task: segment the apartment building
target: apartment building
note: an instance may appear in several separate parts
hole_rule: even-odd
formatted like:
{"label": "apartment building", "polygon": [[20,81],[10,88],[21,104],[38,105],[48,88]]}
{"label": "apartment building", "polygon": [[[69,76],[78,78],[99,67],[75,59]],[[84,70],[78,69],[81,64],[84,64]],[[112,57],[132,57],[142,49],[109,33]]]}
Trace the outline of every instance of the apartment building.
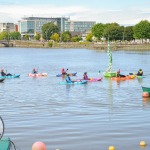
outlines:
{"label": "apartment building", "polygon": [[15,24],[13,23],[0,23],[0,32],[7,31],[12,32],[16,31],[15,26]]}

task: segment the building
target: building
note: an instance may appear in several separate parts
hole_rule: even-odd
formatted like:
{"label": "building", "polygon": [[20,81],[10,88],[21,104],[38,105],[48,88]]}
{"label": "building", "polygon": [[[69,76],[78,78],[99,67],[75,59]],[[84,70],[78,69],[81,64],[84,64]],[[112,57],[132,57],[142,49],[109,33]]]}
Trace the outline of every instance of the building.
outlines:
{"label": "building", "polygon": [[43,25],[51,22],[57,25],[59,29],[60,33],[61,32],[65,31],[65,21],[67,21],[71,18],[62,17],[54,18],[50,18],[34,17],[25,17],[23,18],[18,23],[18,29],[21,34],[21,36],[23,36],[27,34],[31,37],[33,37],[37,32],[40,33],[42,32],[41,29]]}
{"label": "building", "polygon": [[16,31],[15,26],[15,24],[13,23],[0,23],[0,32],[7,31],[12,32]]}
{"label": "building", "polygon": [[65,31],[76,32],[81,32],[81,33],[91,30],[91,29],[96,22],[92,21],[71,21],[67,20],[69,21],[65,21]]}

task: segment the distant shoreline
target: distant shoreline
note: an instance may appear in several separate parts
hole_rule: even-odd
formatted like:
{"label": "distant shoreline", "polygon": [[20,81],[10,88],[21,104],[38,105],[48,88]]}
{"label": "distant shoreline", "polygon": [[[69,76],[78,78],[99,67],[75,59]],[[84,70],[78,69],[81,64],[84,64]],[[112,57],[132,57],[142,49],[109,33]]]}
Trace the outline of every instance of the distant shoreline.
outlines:
{"label": "distant shoreline", "polygon": [[[63,48],[68,49],[72,48],[83,49],[81,48],[85,49],[102,50],[107,50],[107,43],[93,42],[61,42],[60,43],[50,42],[32,41],[23,41],[19,40],[17,41],[9,41],[10,46],[8,47],[14,47],[31,48],[41,48],[58,49]],[[111,43],[110,45],[110,49],[113,50],[137,50],[139,51],[146,50],[150,51],[150,43],[139,44],[137,43],[130,44],[128,43],[121,43],[117,42],[119,43]],[[0,47],[7,47],[3,44],[0,44]]]}

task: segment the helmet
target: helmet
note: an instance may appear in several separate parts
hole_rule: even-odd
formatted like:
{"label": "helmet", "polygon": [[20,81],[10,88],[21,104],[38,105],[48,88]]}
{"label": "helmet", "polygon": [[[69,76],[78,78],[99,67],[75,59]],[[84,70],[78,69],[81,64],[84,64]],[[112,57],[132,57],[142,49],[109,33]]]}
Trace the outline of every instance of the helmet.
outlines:
{"label": "helmet", "polygon": [[5,70],[3,69],[1,69],[1,72]]}
{"label": "helmet", "polygon": [[116,72],[120,73],[120,69]]}
{"label": "helmet", "polygon": [[36,70],[34,67],[33,70]]}

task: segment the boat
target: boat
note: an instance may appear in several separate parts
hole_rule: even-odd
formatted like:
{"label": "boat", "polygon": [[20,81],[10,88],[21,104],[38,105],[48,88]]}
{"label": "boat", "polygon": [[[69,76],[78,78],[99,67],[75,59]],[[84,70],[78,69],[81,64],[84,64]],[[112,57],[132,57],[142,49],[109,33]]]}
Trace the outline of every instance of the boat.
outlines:
{"label": "boat", "polygon": [[145,78],[145,76],[135,76],[138,78]]}
{"label": "boat", "polygon": [[[103,79],[101,78],[89,78],[89,80],[84,80],[90,82],[94,82],[101,81]],[[83,79],[77,79],[74,81],[81,81],[85,79]]]}
{"label": "boat", "polygon": [[3,150],[10,150],[11,148],[12,147],[10,138],[9,137],[7,138],[2,138],[0,141],[0,149]]}
{"label": "boat", "polygon": [[111,80],[121,81],[134,79],[136,76],[134,75],[128,75],[124,77],[112,77]]}
{"label": "boat", "polygon": [[[69,73],[69,76],[76,76],[77,74],[77,72],[73,73]],[[61,74],[57,74],[56,77],[64,77],[66,75]]]}
{"label": "boat", "polygon": [[36,73],[38,74],[29,73],[28,76],[33,77],[43,77],[47,76],[47,73]]}
{"label": "boat", "polygon": [[143,93],[144,92],[148,92],[150,96],[150,87],[144,87],[142,86]]}
{"label": "boat", "polygon": [[2,82],[6,79],[3,78],[1,80],[0,78],[0,82]]}
{"label": "boat", "polygon": [[116,72],[111,72],[108,71],[104,72],[104,77],[116,77],[117,72],[116,74]]}
{"label": "boat", "polygon": [[0,79],[5,78],[3,79],[8,78],[19,78],[20,76],[20,74],[13,74],[15,75],[5,76],[0,76]]}
{"label": "boat", "polygon": [[129,73],[129,75],[133,75],[137,77],[138,78],[145,78],[145,76],[141,75],[143,76],[139,76],[135,73]]}
{"label": "boat", "polygon": [[80,81],[68,82],[64,81],[58,83],[60,84],[65,85],[72,85],[77,84],[75,85],[87,84],[88,81],[87,80],[84,80]]}
{"label": "boat", "polygon": [[106,70],[103,74],[104,74],[104,77],[116,77],[117,73],[118,72],[113,72],[111,71],[112,67],[112,54],[110,50],[110,46],[109,39],[108,40],[108,46],[107,53],[109,57],[109,61],[108,66],[107,72]]}

